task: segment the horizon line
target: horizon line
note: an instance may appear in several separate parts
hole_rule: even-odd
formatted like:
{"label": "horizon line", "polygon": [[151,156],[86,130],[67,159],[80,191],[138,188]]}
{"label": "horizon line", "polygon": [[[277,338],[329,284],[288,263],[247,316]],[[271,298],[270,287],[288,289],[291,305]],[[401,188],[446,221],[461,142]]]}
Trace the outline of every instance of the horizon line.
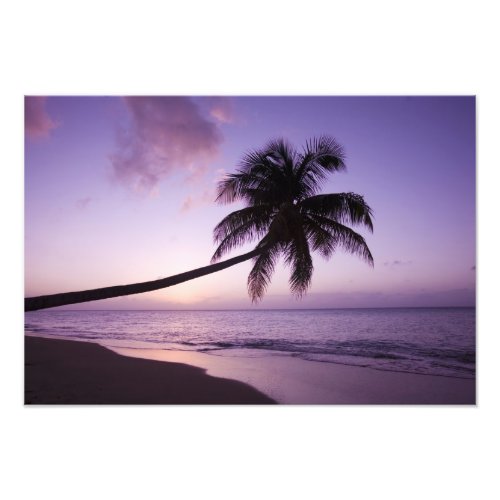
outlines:
{"label": "horizon line", "polygon": [[214,312],[237,311],[294,311],[329,310],[353,310],[376,309],[438,309],[461,308],[476,308],[476,305],[455,305],[453,306],[393,306],[371,307],[335,307],[313,308],[267,308],[257,309],[247,308],[243,309],[239,308],[229,309],[61,309],[62,306],[48,309],[43,309],[31,311],[24,311],[24,313],[31,312],[35,312],[53,310],[73,312],[100,312],[121,312],[125,311],[148,312],[158,312],[162,311],[177,312]]}

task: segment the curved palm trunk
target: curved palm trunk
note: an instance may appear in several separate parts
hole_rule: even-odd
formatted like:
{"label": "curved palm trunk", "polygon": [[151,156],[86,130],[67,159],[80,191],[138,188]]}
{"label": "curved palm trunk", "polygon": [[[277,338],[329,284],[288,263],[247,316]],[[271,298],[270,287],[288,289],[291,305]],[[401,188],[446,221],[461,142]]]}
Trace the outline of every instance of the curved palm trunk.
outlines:
{"label": "curved palm trunk", "polygon": [[114,286],[88,290],[25,298],[25,311],[29,311],[91,301],[147,292],[168,287],[203,276],[219,271],[250,259],[260,254],[264,249],[261,247],[245,254],[214,264],[210,265],[162,279],[128,285]]}

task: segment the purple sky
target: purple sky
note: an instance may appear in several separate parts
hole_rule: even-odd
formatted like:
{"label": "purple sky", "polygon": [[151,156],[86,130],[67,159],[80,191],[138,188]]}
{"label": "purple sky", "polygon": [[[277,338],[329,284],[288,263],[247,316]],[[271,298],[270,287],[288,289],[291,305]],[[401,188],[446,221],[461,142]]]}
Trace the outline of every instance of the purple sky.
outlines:
{"label": "purple sky", "polygon": [[[475,98],[467,97],[26,97],[25,120],[25,296],[30,296],[145,281],[182,272],[208,264],[215,249],[211,230],[225,215],[241,206],[214,204],[215,183],[226,172],[233,172],[241,155],[250,148],[260,147],[271,138],[284,137],[300,148],[310,136],[332,134],[346,149],[348,172],[331,176],[324,186],[324,192],[352,191],[363,195],[374,211],[374,234],[364,233],[376,263],[373,269],[352,255],[338,253],[328,262],[314,255],[315,271],[310,293],[299,302],[288,294],[288,269],[279,265],[272,283],[260,307],[374,307],[475,305]],[[253,307],[245,289],[250,261],[221,272],[157,292],[73,306],[67,308],[194,309],[248,308]],[[251,249],[248,245],[232,255]]]}

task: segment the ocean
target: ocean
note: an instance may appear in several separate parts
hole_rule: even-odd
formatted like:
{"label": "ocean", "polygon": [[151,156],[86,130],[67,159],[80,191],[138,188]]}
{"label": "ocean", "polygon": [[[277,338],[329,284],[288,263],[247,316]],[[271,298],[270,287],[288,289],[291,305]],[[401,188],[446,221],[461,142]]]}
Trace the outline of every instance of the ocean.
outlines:
{"label": "ocean", "polygon": [[25,313],[25,334],[95,342],[108,347],[142,349],[147,348],[175,351],[197,351],[214,356],[241,357],[289,356],[311,361],[370,367],[374,369],[462,378],[475,379],[475,308],[383,308],[373,309],[269,310],[187,311],[91,311],[45,310]]}

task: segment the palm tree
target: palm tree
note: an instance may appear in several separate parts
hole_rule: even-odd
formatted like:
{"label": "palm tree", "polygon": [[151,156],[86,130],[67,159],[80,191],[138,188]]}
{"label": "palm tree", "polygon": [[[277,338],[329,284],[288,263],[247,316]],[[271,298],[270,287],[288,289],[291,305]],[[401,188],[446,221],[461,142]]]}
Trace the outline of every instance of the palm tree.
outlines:
{"label": "palm tree", "polygon": [[[280,255],[291,268],[290,285],[292,293],[300,297],[306,292],[311,282],[313,267],[311,251],[318,251],[324,258],[329,258],[338,247],[361,257],[373,266],[373,258],[363,237],[348,226],[363,225],[373,232],[372,211],[361,196],[353,193],[318,194],[322,183],[328,174],[346,169],[343,148],[331,137],[323,136],[308,141],[301,153],[283,139],[271,141],[264,148],[246,153],[236,173],[229,175],[219,183],[216,201],[222,203],[243,202],[245,207],[228,215],[214,228],[214,239],[218,246],[212,258],[210,265],[163,279],[141,283],[35,297],[25,298],[25,310],[27,311],[146,292],[171,286],[221,270],[253,258],[253,266],[248,279],[248,292],[253,302],[262,299]],[[222,257],[236,247],[255,240],[259,240],[255,248],[248,253],[220,262]]]}

